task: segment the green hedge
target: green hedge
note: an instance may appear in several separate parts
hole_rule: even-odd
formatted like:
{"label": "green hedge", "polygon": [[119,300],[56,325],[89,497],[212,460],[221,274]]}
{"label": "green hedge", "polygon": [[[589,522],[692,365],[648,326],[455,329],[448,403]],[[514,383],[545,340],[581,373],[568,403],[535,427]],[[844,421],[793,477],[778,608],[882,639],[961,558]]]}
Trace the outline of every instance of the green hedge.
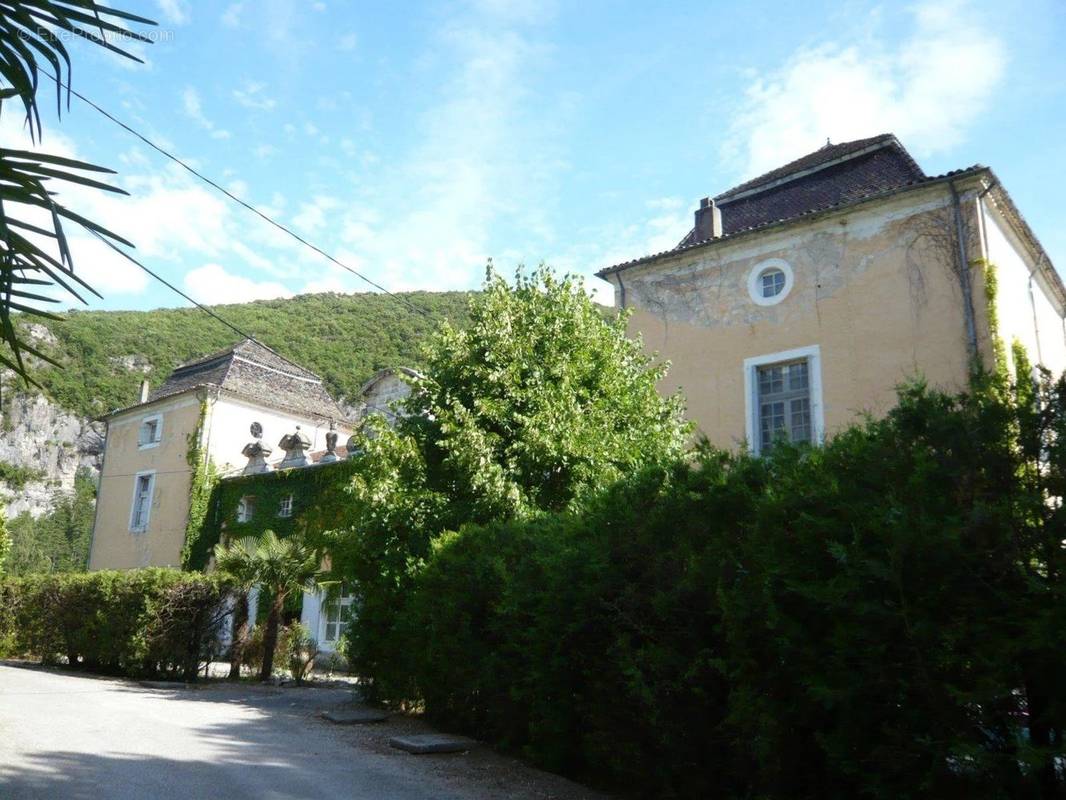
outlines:
{"label": "green hedge", "polygon": [[380,660],[369,668],[373,692],[393,703],[422,703],[432,719],[528,755],[548,767],[650,797],[766,798],[1061,797],[1066,719],[1066,550],[1066,513],[1047,494],[1066,488],[1066,386],[1060,383],[1028,414],[988,396],[951,398],[914,388],[887,419],[849,430],[819,449],[781,449],[764,459],[705,452],[696,463],[638,475],[609,491],[584,514],[464,529],[441,538],[384,639],[378,628],[351,628],[354,659],[371,650]]}
{"label": "green hedge", "polygon": [[107,673],[143,677],[165,675],[195,681],[200,666],[212,656],[224,618],[227,584],[219,577],[154,568],[141,570],[39,575],[0,579],[0,651],[1,655],[32,657],[49,664],[61,663]]}

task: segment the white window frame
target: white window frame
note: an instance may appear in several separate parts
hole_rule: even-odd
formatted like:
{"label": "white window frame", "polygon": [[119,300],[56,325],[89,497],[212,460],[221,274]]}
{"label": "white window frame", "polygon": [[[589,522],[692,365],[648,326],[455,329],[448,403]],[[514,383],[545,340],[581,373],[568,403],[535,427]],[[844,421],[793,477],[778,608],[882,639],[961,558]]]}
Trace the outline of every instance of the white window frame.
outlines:
{"label": "white window frame", "polygon": [[256,499],[254,495],[245,495],[240,497],[237,510],[237,523],[244,523],[250,522],[253,518],[255,513]]}
{"label": "white window frame", "polygon": [[[129,521],[129,530],[134,533],[145,533],[149,527],[154,499],[155,480],[156,470],[147,470],[139,472],[134,475],[133,492]],[[136,514],[138,506],[138,488],[143,477],[148,477],[147,502],[143,523],[139,525],[136,524]]]}
{"label": "white window frame", "polygon": [[[753,302],[760,306],[771,306],[781,302],[788,296],[794,285],[794,275],[791,266],[781,258],[770,258],[756,264],[749,273],[748,282],[749,295]],[[770,269],[778,269],[784,274],[785,280],[784,286],[779,294],[769,297],[764,297],[762,293],[762,275]]]}
{"label": "white window frame", "polygon": [[812,441],[816,444],[821,444],[824,440],[824,415],[820,347],[815,345],[748,358],[743,362],[744,377],[746,436],[749,449],[756,455],[760,455],[759,436],[759,424],[758,387],[757,372],[759,368],[783,362],[806,360],[808,364],[808,372],[812,434]]}
{"label": "white window frame", "polygon": [[294,494],[288,494],[281,498],[277,512],[277,518],[290,518],[293,516]]}
{"label": "white window frame", "polygon": [[[138,426],[138,449],[141,450],[157,447],[161,443],[162,437],[162,414],[154,414],[142,418]],[[145,426],[150,423],[155,423],[154,435],[153,439],[149,441],[142,441],[141,436]]]}
{"label": "white window frame", "polygon": [[[319,615],[320,622],[318,639],[319,643],[331,648],[346,631],[351,621],[351,613],[354,600],[354,593],[346,593],[342,589],[340,594],[331,599],[328,594],[324,593],[321,600]],[[329,608],[333,605],[339,605],[341,620],[347,613],[348,617],[343,623],[345,631],[338,630],[338,637],[334,639],[326,639],[329,622]],[[337,621],[338,627],[342,623]]]}

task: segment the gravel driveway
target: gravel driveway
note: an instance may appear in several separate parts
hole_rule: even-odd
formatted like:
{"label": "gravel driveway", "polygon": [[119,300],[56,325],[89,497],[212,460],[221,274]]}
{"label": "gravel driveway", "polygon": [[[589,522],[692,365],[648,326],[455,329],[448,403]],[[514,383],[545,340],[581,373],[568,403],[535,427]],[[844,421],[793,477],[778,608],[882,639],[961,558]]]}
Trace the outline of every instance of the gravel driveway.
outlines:
{"label": "gravel driveway", "polygon": [[373,725],[337,726],[317,718],[317,712],[346,703],[352,695],[345,689],[248,687],[213,684],[204,688],[152,689],[131,682],[0,664],[0,798],[124,799],[211,798],[270,800],[294,798],[371,798],[385,800],[468,800],[496,798],[573,800],[605,797],[572,783],[477,747],[465,754],[412,756],[389,747],[388,740],[398,734],[431,731],[421,721],[398,717]]}

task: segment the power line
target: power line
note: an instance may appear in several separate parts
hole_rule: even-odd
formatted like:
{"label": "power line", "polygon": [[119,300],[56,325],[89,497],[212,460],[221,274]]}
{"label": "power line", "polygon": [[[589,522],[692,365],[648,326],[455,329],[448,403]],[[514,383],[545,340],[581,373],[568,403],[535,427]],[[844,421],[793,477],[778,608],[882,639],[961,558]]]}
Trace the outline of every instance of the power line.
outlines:
{"label": "power line", "polygon": [[243,338],[248,339],[256,339],[243,331],[206,306],[200,303],[146,266],[95,230],[89,229],[94,236],[120,255],[185,299],[204,312],[235,332]]}
{"label": "power line", "polygon": [[427,317],[431,316],[428,311],[413,304],[405,297],[395,294],[357,270],[347,265],[276,220],[267,215],[151,140],[80,93],[43,68],[39,68],[42,73],[53,80],[56,84],[88,105],[102,115],[131,134],[162,155],[179,165],[200,180],[209,185],[246,209],[252,212],[268,223],[341,268],[347,271],[387,295],[402,302],[414,311]]}

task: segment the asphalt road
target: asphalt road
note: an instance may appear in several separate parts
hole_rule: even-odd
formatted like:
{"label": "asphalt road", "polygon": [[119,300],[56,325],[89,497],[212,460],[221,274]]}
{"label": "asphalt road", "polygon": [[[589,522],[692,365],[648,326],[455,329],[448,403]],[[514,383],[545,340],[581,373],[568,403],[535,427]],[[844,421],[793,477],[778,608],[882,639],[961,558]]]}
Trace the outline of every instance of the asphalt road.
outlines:
{"label": "asphalt road", "polygon": [[477,747],[464,755],[412,756],[388,747],[388,739],[397,734],[429,731],[421,722],[400,717],[376,725],[336,726],[317,718],[317,711],[350,702],[351,693],[343,689],[229,686],[183,689],[152,689],[130,682],[45,670],[0,665],[0,798],[140,799],[195,798],[278,800],[293,798],[370,798],[385,800],[483,800],[487,798],[551,798],[562,800],[602,797],[577,785]]}

